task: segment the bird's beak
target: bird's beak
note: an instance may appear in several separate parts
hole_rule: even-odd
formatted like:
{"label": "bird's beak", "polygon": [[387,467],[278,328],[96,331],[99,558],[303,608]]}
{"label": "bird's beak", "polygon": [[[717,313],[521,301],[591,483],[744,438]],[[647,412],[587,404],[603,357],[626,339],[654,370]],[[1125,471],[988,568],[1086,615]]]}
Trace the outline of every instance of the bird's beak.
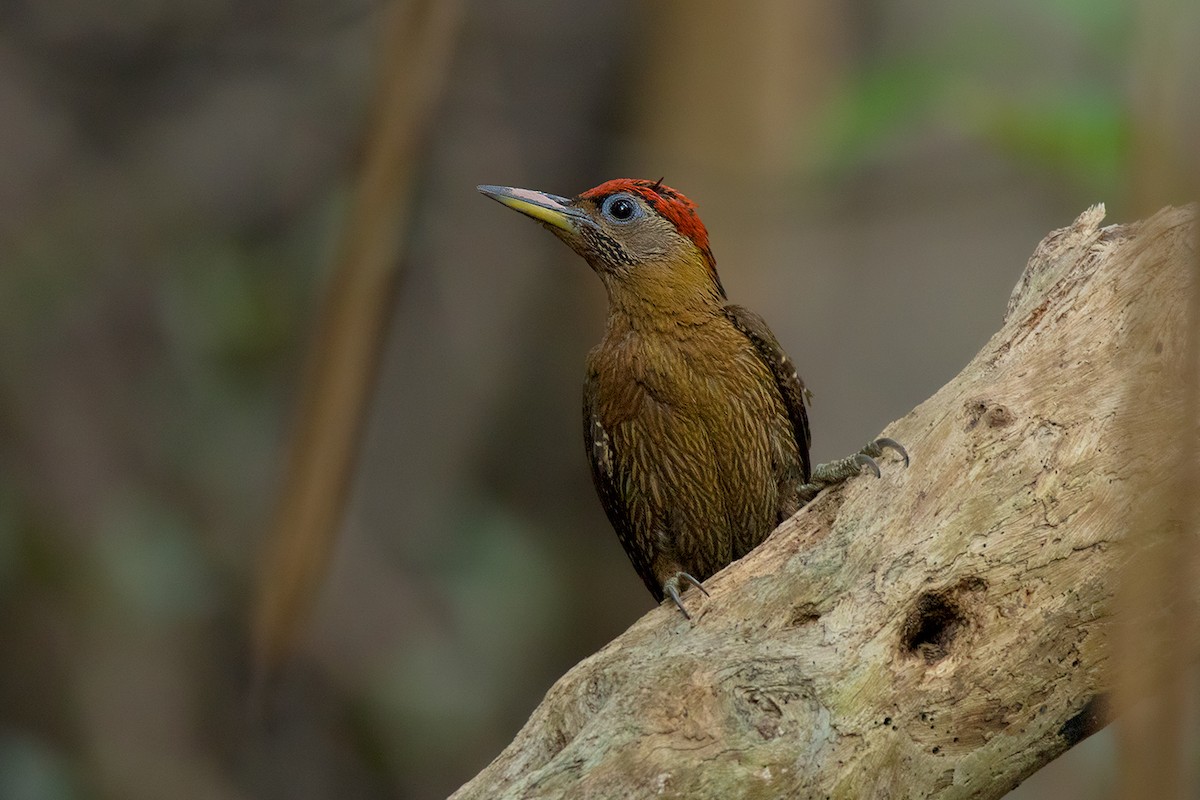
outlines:
{"label": "bird's beak", "polygon": [[478,189],[481,193],[519,212],[531,217],[543,223],[571,234],[579,234],[580,225],[591,222],[586,214],[570,204],[570,199],[546,193],[522,188],[487,185],[479,185]]}

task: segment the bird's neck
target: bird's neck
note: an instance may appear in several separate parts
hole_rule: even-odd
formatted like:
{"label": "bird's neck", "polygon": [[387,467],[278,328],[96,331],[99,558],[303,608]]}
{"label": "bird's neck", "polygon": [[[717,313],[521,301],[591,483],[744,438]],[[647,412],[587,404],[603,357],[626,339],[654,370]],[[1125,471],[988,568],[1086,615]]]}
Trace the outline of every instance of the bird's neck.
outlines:
{"label": "bird's neck", "polygon": [[690,328],[707,323],[720,315],[720,306],[717,300],[707,300],[685,303],[657,303],[651,299],[620,296],[614,297],[610,295],[607,327],[610,332],[630,331],[643,333],[666,332]]}
{"label": "bird's neck", "polygon": [[610,333],[622,330],[649,332],[686,328],[701,324],[721,315],[725,299],[718,286],[708,279],[707,273],[699,273],[695,264],[638,264],[621,276],[603,275],[609,302],[608,326]]}

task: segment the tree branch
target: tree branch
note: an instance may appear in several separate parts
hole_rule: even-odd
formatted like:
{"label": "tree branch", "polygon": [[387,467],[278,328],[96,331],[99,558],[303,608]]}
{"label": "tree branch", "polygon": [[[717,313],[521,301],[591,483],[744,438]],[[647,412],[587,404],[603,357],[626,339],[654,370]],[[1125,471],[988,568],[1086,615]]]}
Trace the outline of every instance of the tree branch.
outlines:
{"label": "tree branch", "polygon": [[1182,369],[1193,209],[1166,209],[1143,223],[1101,228],[1102,206],[1041,242],[1014,292],[1003,327],[954,380],[884,432],[909,447],[913,466],[885,465],[882,480],[862,478],[822,495],[777,530],[763,546],[705,583],[712,597],[690,593],[691,624],[670,608],[657,608],[557,682],[509,747],[454,798],[633,797],[1000,797],[1031,773],[1106,723],[1104,696],[1109,689],[1111,604],[1130,508],[1139,494],[1164,480],[1174,428],[1165,423]]}

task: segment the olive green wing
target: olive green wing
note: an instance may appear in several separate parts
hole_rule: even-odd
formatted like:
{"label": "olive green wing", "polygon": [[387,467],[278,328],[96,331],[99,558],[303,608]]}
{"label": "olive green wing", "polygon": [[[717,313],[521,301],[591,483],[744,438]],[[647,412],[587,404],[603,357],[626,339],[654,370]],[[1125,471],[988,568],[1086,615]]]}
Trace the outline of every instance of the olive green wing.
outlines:
{"label": "olive green wing", "polygon": [[806,408],[809,393],[791,361],[762,317],[746,308],[728,303],[724,308],[724,313],[734,326],[749,339],[757,355],[769,370],[779,391],[792,426],[802,464],[804,481],[811,480],[811,459],[810,455],[811,437]]}
{"label": "olive green wing", "polygon": [[633,504],[629,494],[633,489],[623,461],[615,449],[612,438],[599,417],[595,407],[595,376],[589,373],[585,382],[583,398],[583,424],[585,445],[594,484],[607,517],[617,534],[620,542],[635,569],[657,602],[661,602],[664,596],[662,587],[652,571],[654,532],[650,528],[650,519],[636,521],[631,511]]}

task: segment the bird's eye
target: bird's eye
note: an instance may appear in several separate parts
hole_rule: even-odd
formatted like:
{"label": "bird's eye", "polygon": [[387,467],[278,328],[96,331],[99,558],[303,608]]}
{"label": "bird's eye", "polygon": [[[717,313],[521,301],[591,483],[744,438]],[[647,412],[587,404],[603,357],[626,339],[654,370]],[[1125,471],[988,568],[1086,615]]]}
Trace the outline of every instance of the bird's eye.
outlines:
{"label": "bird's eye", "polygon": [[626,223],[641,216],[641,208],[630,196],[622,194],[618,194],[610,197],[605,200],[601,210],[604,216],[617,223]]}

